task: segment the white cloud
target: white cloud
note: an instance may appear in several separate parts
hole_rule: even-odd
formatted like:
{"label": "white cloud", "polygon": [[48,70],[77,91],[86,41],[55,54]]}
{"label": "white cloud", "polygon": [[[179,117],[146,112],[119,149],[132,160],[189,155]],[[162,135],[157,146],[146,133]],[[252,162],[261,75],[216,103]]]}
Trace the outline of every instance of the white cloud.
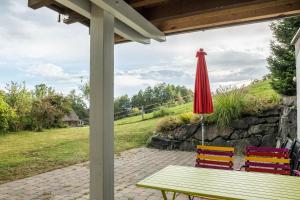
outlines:
{"label": "white cloud", "polygon": [[85,71],[75,74],[66,73],[62,67],[52,64],[39,64],[39,65],[28,67],[23,69],[23,71],[25,71],[27,75],[36,77],[40,78],[44,78],[47,80],[53,80],[65,82],[77,82],[83,78],[86,78],[87,76],[87,72]]}
{"label": "white cloud", "polygon": [[3,8],[0,8],[1,15],[0,24],[0,57],[3,60],[18,62],[24,62],[24,60],[39,60],[57,62],[84,61],[88,62],[89,50],[89,39],[88,28],[78,24],[70,26],[61,23],[57,23],[57,13],[51,11],[47,8],[33,10],[26,5],[26,1],[8,1],[2,4]]}

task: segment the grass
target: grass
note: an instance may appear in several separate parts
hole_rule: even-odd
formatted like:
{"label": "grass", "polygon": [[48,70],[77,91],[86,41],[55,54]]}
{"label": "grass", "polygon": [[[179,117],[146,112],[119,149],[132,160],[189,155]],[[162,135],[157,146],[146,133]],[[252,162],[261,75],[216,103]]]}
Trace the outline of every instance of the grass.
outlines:
{"label": "grass", "polygon": [[[31,176],[70,165],[83,162],[88,160],[88,127],[83,127],[81,128],[69,128],[45,130],[44,132],[35,132],[25,131],[16,133],[12,133],[4,135],[0,135],[0,184],[10,181]],[[137,122],[133,124],[115,125],[115,154],[125,150],[138,147],[145,145],[149,137],[153,134],[158,118],[150,119],[150,120]]]}
{"label": "grass", "polygon": [[249,98],[249,96],[253,96],[259,99],[271,99],[275,96],[279,96],[278,95],[272,88],[270,84],[270,80],[266,80],[264,81],[260,81],[250,85],[248,88],[247,94]]}
{"label": "grass", "polygon": [[[4,135],[0,135],[0,183],[2,183],[34,175],[55,169],[86,161],[88,160],[88,126],[81,128],[70,128],[46,130],[43,132],[35,132],[25,131],[16,133],[12,133]],[[145,145],[148,139],[154,132],[158,123],[161,118],[154,118],[153,113],[147,113],[144,120],[139,116],[130,117],[115,121],[115,152],[118,153],[125,150],[138,147]],[[272,99],[276,94],[271,88],[268,81],[264,81],[255,84],[248,87],[247,96],[254,97]],[[192,103],[188,103],[169,108],[167,110],[175,115],[192,111]]]}

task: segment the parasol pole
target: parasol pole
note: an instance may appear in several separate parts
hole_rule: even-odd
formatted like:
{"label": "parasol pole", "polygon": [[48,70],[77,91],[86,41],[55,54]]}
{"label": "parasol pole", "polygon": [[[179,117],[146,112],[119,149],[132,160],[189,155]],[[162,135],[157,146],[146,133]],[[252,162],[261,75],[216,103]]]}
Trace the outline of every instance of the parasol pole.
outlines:
{"label": "parasol pole", "polygon": [[204,119],[204,114],[201,114],[200,117],[201,121],[201,125],[202,131],[201,129],[202,137],[202,146],[204,146],[204,134],[205,130]]}

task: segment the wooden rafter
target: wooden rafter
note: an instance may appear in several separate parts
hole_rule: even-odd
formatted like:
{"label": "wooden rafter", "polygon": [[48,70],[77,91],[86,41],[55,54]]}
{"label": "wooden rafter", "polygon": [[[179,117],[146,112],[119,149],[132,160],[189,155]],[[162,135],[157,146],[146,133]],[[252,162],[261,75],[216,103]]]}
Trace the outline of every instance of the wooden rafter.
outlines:
{"label": "wooden rafter", "polygon": [[148,7],[152,7],[158,4],[164,3],[170,0],[127,0],[126,2],[132,6],[134,8]]}
{"label": "wooden rafter", "polygon": [[53,3],[55,1],[53,0],[28,0],[28,6],[34,9],[38,9],[44,6],[47,6]]}
{"label": "wooden rafter", "polygon": [[237,24],[267,20],[282,17],[295,15],[300,14],[300,0],[281,0],[279,1],[255,1],[255,3],[251,4],[248,2],[243,4],[233,5],[224,6],[220,8],[213,8],[205,10],[200,10],[197,12],[191,12],[188,15],[187,12],[183,12],[181,16],[178,12],[172,16],[171,13],[168,17],[156,18],[149,20],[161,30],[167,34],[179,33],[181,32],[213,28],[216,27],[227,26]]}
{"label": "wooden rafter", "polygon": [[[142,15],[159,29],[167,35],[198,30],[204,30],[212,28],[252,22],[261,21],[300,14],[300,0],[217,0],[148,0],[126,0],[126,2],[136,9]],[[43,2],[48,7],[57,11],[69,15],[69,18],[64,22],[69,23],[79,22],[88,26],[89,24],[89,19],[85,19],[77,13],[67,14],[71,11],[56,2],[53,3],[49,0],[28,0],[30,5],[34,8],[42,6]],[[115,37],[115,41],[120,42],[125,40],[120,37]]]}

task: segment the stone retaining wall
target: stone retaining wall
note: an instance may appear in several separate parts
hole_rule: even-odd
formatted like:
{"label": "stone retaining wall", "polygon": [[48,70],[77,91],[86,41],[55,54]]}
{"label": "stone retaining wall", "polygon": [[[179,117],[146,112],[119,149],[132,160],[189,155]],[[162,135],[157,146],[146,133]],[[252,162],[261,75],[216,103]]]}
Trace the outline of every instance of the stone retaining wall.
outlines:
{"label": "stone retaining wall", "polygon": [[[284,97],[283,105],[262,112],[261,114],[245,116],[238,120],[233,121],[230,127],[226,128],[220,128],[216,125],[208,125],[205,129],[205,145],[224,146],[232,146],[236,148],[237,153],[243,153],[246,146],[259,146],[272,147],[276,146],[276,142],[279,137],[283,140],[287,137],[296,138],[296,114],[295,99],[286,100]],[[171,150],[176,149],[187,151],[193,151],[198,144],[201,144],[202,139],[201,128],[200,124],[193,124],[191,125],[185,125],[169,132],[159,133],[155,134],[151,139],[148,145],[155,148],[162,149],[167,149]]]}

